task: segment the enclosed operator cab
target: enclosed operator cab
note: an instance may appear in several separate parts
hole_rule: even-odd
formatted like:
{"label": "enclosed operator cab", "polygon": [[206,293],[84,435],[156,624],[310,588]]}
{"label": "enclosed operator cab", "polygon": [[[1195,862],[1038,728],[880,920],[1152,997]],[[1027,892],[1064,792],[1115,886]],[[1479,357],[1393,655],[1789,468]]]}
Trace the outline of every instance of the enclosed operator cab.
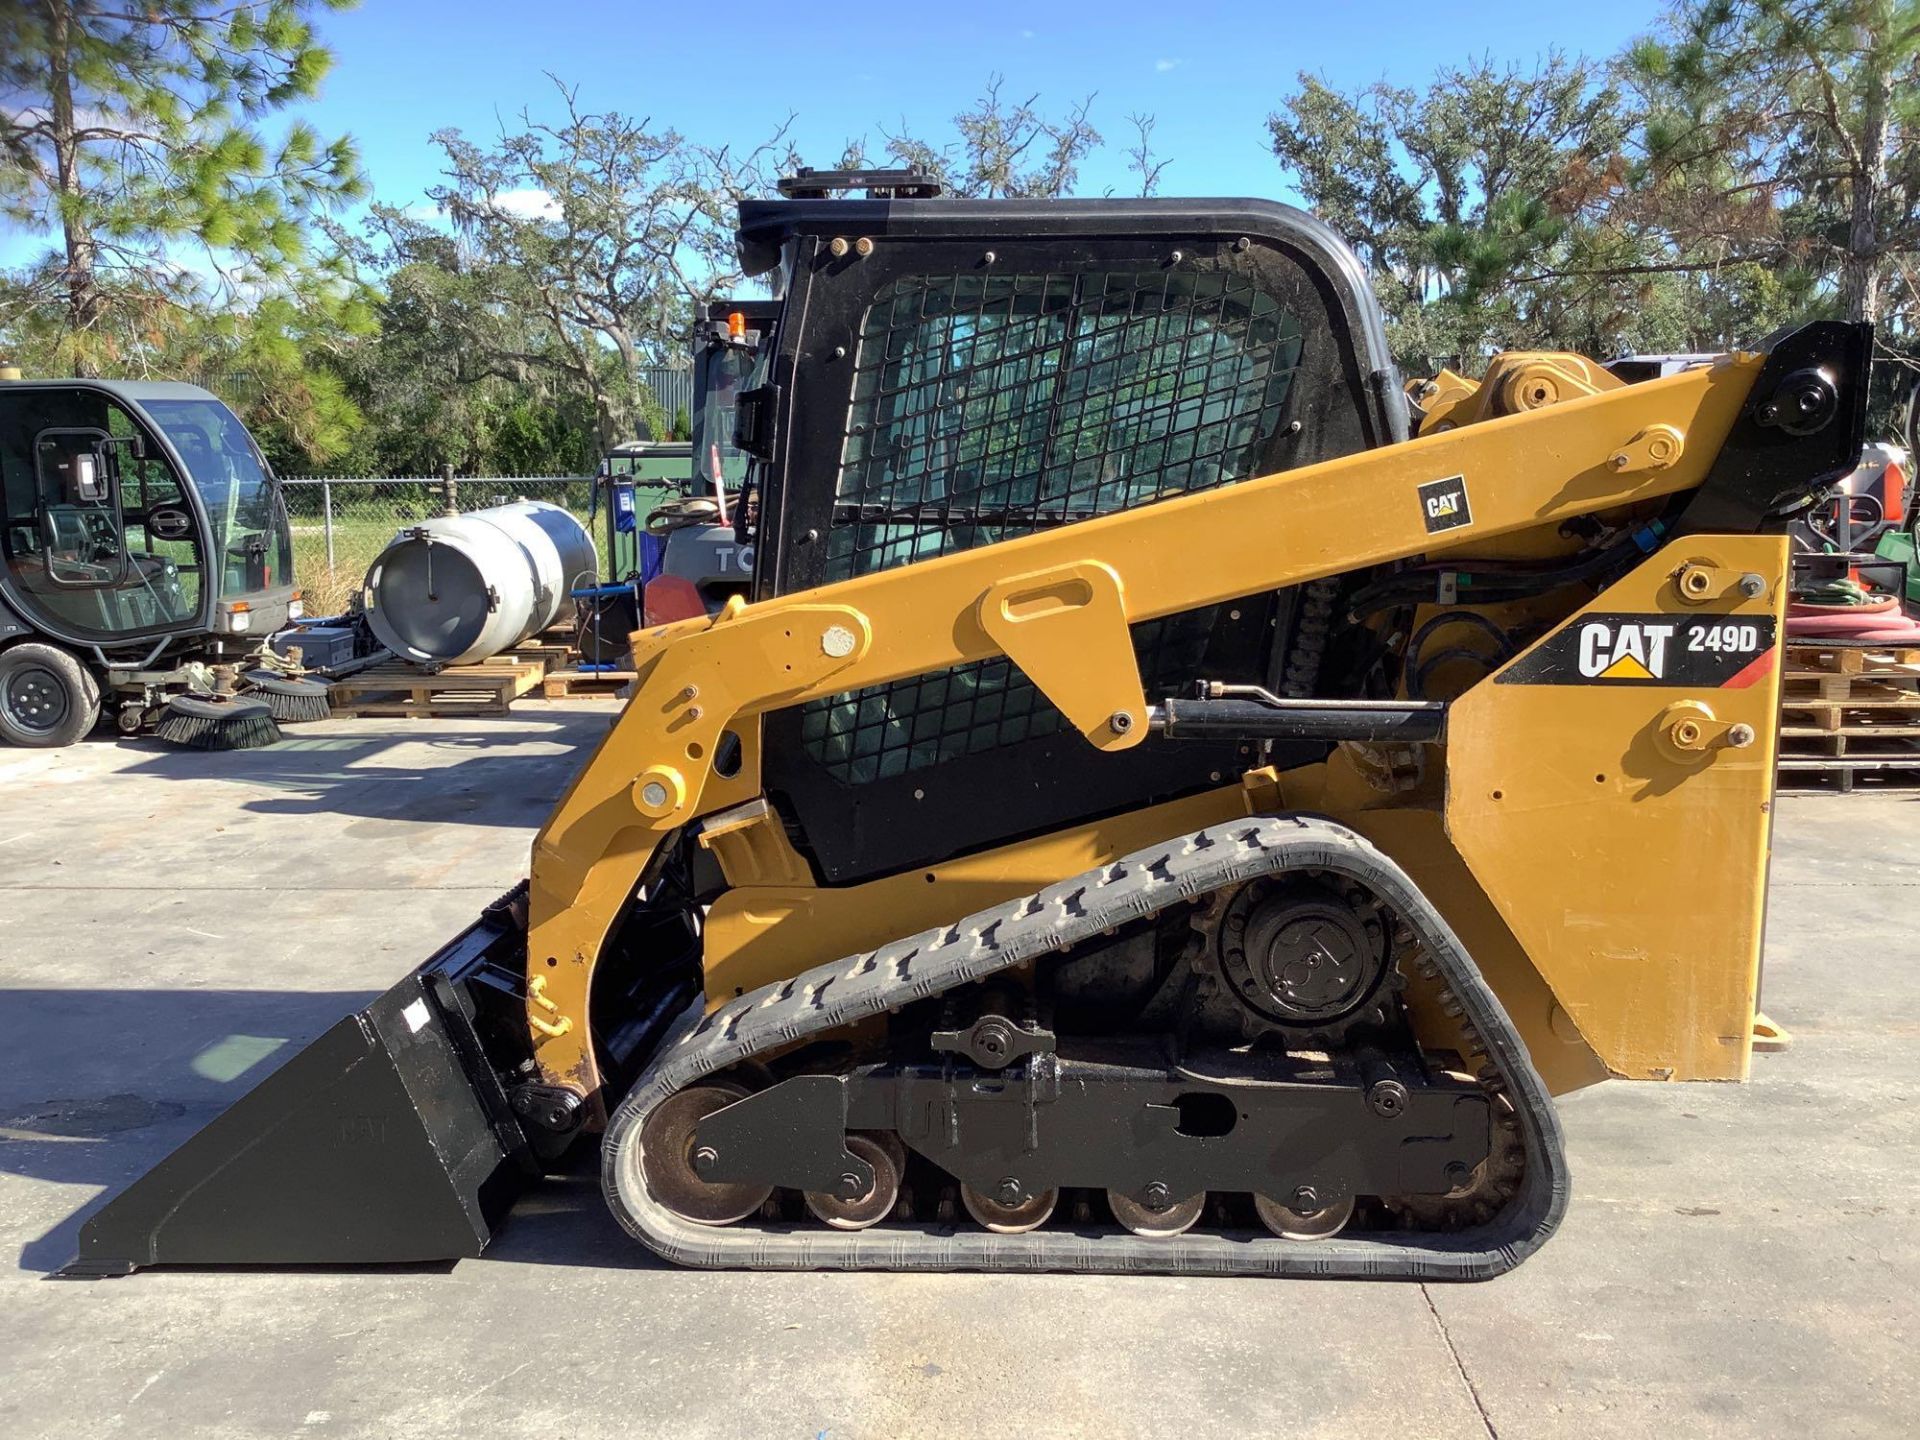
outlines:
{"label": "enclosed operator cab", "polygon": [[183,664],[237,662],[287,622],[296,608],[290,528],[275,479],[244,425],[217,397],[199,387],[175,382],[61,381],[0,383],[0,736],[20,745],[65,744],[83,735],[98,718],[102,691],[142,699],[176,681]]}

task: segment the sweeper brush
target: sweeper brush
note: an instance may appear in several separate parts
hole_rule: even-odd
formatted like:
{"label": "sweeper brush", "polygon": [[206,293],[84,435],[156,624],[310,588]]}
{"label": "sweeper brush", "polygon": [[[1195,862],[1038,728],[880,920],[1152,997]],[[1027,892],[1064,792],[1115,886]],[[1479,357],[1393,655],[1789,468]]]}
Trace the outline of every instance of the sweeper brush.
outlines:
{"label": "sweeper brush", "polygon": [[266,701],[243,697],[185,695],[172,699],[154,728],[154,735],[164,742],[186,748],[215,751],[263,748],[284,739]]}
{"label": "sweeper brush", "polygon": [[246,698],[262,700],[267,706],[273,719],[280,724],[309,723],[328,719],[331,715],[328,686],[322,682],[277,675],[265,670],[252,670],[243,675],[247,685]]}

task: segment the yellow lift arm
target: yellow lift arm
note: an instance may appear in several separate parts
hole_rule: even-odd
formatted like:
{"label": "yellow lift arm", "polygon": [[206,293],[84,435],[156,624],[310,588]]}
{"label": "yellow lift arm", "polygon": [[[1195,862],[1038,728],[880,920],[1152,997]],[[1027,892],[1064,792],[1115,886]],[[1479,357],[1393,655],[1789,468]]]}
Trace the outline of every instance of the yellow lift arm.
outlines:
{"label": "yellow lift arm", "polygon": [[[528,1022],[543,1078],[592,1099],[599,1085],[586,1014],[596,960],[667,834],[759,796],[757,716],[811,699],[1006,653],[1095,746],[1119,750],[1146,737],[1146,702],[1125,630],[1128,624],[1440,549],[1425,512],[1436,482],[1458,479],[1472,514],[1442,537],[1454,551],[1700,487],[1762,369],[1763,355],[1732,355],[1712,366],[1641,385],[1603,389],[1316,465],[882,573],[636,635],[639,678],[621,717],[561,800],[532,848]],[[1590,692],[1508,685],[1491,676],[1456,705],[1447,815],[1458,846],[1527,948],[1548,957],[1540,1026],[1595,1049],[1616,1072],[1737,1076],[1747,1063],[1741,1006],[1750,1010],[1756,956],[1775,683],[1750,686],[1684,731],[1665,692],[1623,688],[1597,717]],[[1578,849],[1562,855],[1568,883],[1551,886],[1541,868],[1570,822],[1598,824],[1592,843],[1632,845],[1632,816],[1649,836],[1677,833],[1654,824],[1653,808],[1586,807],[1548,759],[1558,749],[1599,799],[1651,719],[1680,770],[1720,751],[1736,723],[1766,735],[1708,788],[1675,788],[1691,805],[1741,803],[1711,827],[1686,831],[1689,850],[1709,837],[1728,858],[1715,881],[1737,886],[1747,920],[1725,937],[1711,1016],[1670,1015],[1664,1028],[1605,1023],[1618,1006],[1589,996],[1609,987],[1606,965],[1648,962],[1612,948],[1596,957],[1554,940],[1592,920],[1563,890],[1578,891]],[[1785,593],[1782,543],[1748,536],[1690,538],[1679,554],[1657,554],[1606,607],[1651,606],[1647,613],[1777,614]],[[1630,866],[1609,868],[1608,914],[1634,905],[1611,887],[1658,880],[1659,844]],[[738,770],[722,776],[712,766],[728,731],[740,739]],[[1510,769],[1517,749],[1528,755],[1509,791],[1480,781]],[[1524,709],[1525,738],[1489,736]],[[1517,890],[1546,884],[1556,904],[1529,904]],[[1517,852],[1529,851],[1524,878],[1510,871]],[[1682,1044],[1673,1030],[1716,1032]]]}

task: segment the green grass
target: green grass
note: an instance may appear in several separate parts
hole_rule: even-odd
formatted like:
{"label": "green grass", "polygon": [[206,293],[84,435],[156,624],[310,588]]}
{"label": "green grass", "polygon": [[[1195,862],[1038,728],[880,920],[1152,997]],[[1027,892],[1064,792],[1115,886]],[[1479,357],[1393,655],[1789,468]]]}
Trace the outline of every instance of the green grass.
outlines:
{"label": "green grass", "polygon": [[328,550],[325,527],[318,520],[293,519],[292,528],[296,579],[305,592],[305,604],[308,614],[329,615],[345,610],[348,598],[357,590],[370,564],[405,521],[382,518],[336,516],[333,523],[332,567],[328,566]]}

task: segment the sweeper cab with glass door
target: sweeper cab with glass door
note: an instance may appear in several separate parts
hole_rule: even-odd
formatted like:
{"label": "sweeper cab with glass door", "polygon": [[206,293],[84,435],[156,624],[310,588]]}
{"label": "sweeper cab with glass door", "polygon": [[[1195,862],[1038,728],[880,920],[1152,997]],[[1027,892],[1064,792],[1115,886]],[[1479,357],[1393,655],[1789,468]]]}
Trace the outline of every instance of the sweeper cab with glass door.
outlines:
{"label": "sweeper cab with glass door", "polygon": [[11,379],[0,371],[0,740],[36,748],[69,745],[89,733],[107,711],[129,735],[160,718],[170,695],[227,691],[224,674],[242,675],[265,659],[267,638],[300,614],[289,523],[277,482],[246,427],[216,396],[196,386],[176,382]]}

